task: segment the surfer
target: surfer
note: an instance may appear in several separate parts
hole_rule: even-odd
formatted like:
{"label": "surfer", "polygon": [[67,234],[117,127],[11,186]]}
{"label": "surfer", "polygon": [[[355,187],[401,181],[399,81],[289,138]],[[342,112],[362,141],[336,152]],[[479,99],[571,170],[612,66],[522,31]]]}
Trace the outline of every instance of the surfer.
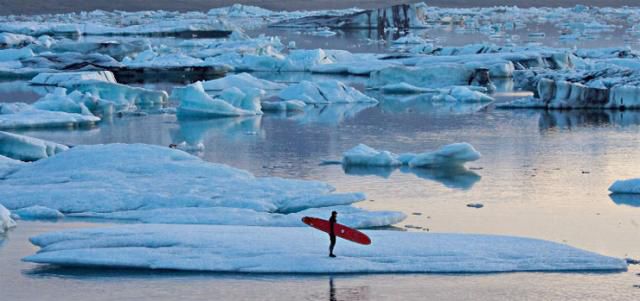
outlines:
{"label": "surfer", "polygon": [[330,225],[329,229],[330,243],[329,251],[330,251],[329,257],[337,257],[333,253],[334,248],[336,243],[336,236],[334,231],[334,227],[337,221],[337,213],[336,211],[332,211],[331,216],[329,220]]}

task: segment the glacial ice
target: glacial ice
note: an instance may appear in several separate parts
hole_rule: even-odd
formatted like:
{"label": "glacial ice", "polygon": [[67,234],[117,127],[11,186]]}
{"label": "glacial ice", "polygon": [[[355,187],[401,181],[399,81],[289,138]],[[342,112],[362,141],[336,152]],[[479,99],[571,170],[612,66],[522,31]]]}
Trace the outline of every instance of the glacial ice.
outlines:
{"label": "glacial ice", "polygon": [[306,105],[303,101],[295,100],[288,100],[284,101],[261,101],[262,111],[269,112],[300,112],[304,111]]}
{"label": "glacial ice", "polygon": [[543,240],[497,235],[426,233],[390,231],[367,231],[373,244],[366,246],[339,240],[336,248],[337,258],[326,257],[328,241],[326,234],[308,227],[301,228],[185,225],[157,225],[147,224],[122,226],[107,228],[79,229],[43,234],[31,238],[31,242],[40,248],[39,252],[22,260],[29,262],[67,266],[128,267],[132,268],[253,273],[474,273],[541,271],[547,272],[578,271],[627,271],[627,264],[624,260],[605,256],[575,248],[567,245]]}
{"label": "glacial ice", "polygon": [[219,79],[204,81],[202,84],[203,88],[208,91],[215,90],[223,90],[227,88],[234,87],[242,89],[252,88],[256,89],[269,90],[278,90],[282,89],[286,87],[286,85],[265,80],[259,79],[255,77],[248,73],[241,73],[239,74],[231,74]]}
{"label": "glacial ice", "polygon": [[[238,209],[250,210],[255,220],[270,224],[278,223],[278,217],[291,221],[286,215],[314,208],[338,206],[345,206],[364,200],[364,195],[360,193],[332,193],[334,188],[327,184],[313,181],[290,180],[278,178],[257,178],[246,172],[219,164],[209,163],[179,150],[164,147],[138,144],[132,145],[112,144],[108,145],[77,146],[52,157],[21,166],[0,182],[0,198],[5,206],[14,210],[35,206],[43,206],[67,214],[86,215],[112,214],[113,218],[151,219],[155,222],[163,222],[149,215],[166,216],[166,222],[185,220],[196,208],[202,210],[201,219],[231,223],[218,215]],[[352,211],[356,225],[370,225],[383,226],[379,222],[398,222],[404,218],[401,213]],[[279,214],[267,218],[266,214]]]}
{"label": "glacial ice", "polygon": [[609,188],[609,191],[615,194],[640,194],[640,178],[634,178],[636,179],[619,180],[615,181]]}
{"label": "glacial ice", "polygon": [[10,229],[15,227],[16,225],[15,221],[11,218],[11,212],[7,209],[1,204],[0,205],[0,234],[4,233]]}
{"label": "glacial ice", "polygon": [[449,167],[461,167],[467,162],[478,160],[481,155],[469,143],[455,143],[446,145],[435,151],[417,154],[411,153],[404,153],[399,155],[386,151],[378,151],[366,145],[361,144],[347,151],[343,155],[342,164],[346,166],[355,165],[385,167],[391,167],[405,165],[412,167],[428,168]]}
{"label": "glacial ice", "polygon": [[85,115],[73,113],[50,111],[37,109],[30,105],[23,103],[2,103],[0,106],[0,129],[34,128],[69,127],[73,127],[92,126],[102,119],[92,115]]}
{"label": "glacial ice", "polygon": [[253,89],[247,89],[245,93],[239,89],[234,87],[225,89],[218,97],[213,97],[207,94],[201,81],[184,87],[174,88],[170,97],[177,100],[181,103],[178,108],[178,114],[185,116],[206,117],[219,117],[242,116],[258,115],[262,114],[260,102],[260,97],[263,90]]}
{"label": "glacial ice", "polygon": [[350,103],[377,103],[377,100],[364,94],[352,87],[350,87],[339,81],[335,80],[326,80],[313,82],[304,80],[299,83],[291,85],[278,93],[278,97],[285,100],[300,100],[308,104]]}
{"label": "glacial ice", "polygon": [[27,161],[35,161],[52,156],[60,152],[68,150],[70,148],[65,145],[60,144],[31,137],[16,134],[2,131],[0,131],[0,155],[8,157],[16,160]]}
{"label": "glacial ice", "polygon": [[42,85],[47,85],[64,87],[68,87],[88,81],[99,81],[113,83],[117,83],[117,82],[113,73],[109,71],[80,71],[76,72],[50,73],[41,73],[30,80],[31,84]]}

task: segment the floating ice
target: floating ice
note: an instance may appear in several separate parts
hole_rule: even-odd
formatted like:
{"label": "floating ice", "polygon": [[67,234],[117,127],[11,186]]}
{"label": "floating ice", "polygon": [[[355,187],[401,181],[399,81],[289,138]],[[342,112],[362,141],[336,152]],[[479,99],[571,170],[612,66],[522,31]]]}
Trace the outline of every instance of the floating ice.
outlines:
{"label": "floating ice", "polygon": [[41,206],[33,206],[29,207],[23,208],[11,212],[16,215],[23,220],[55,220],[65,217],[60,211],[53,209]]}
{"label": "floating ice", "polygon": [[4,233],[8,230],[16,226],[16,225],[15,221],[11,218],[11,212],[5,208],[1,203],[0,206],[0,234]]}
{"label": "floating ice", "polygon": [[[277,224],[280,217],[290,225],[293,218],[286,215],[313,208],[347,205],[364,200],[364,195],[360,193],[331,193],[335,189],[328,184],[312,181],[290,180],[278,178],[257,178],[246,172],[223,165],[204,162],[199,158],[178,150],[160,146],[112,144],[110,145],[78,146],[49,158],[23,165],[0,181],[0,198],[7,207],[14,210],[34,206],[42,206],[60,211],[65,214],[82,214],[86,216],[113,213],[110,217],[135,219],[159,222],[153,215],[163,216],[166,222],[185,222],[195,209],[202,210],[199,215],[203,221],[218,221],[222,223],[241,223],[242,221],[225,221],[224,213],[234,211],[219,208],[244,209],[253,211],[243,222]],[[343,209],[354,216],[355,226],[379,225],[382,221],[395,222],[404,219],[401,213],[378,213]],[[260,213],[280,215],[267,216]]]}
{"label": "floating ice", "polygon": [[377,103],[377,100],[364,94],[352,87],[350,87],[339,81],[335,80],[328,80],[313,82],[304,80],[299,83],[290,86],[281,91],[278,95],[281,99],[288,100],[300,100],[310,104],[315,104],[322,103],[326,104],[331,103]]}
{"label": "floating ice", "polygon": [[212,97],[205,92],[202,82],[198,82],[184,87],[173,89],[171,97],[179,101],[178,113],[184,116],[219,117],[240,116],[258,115],[262,114],[260,103],[260,98],[261,90],[253,89],[248,89],[246,94],[237,88],[233,87],[223,90],[222,94],[218,97]]}
{"label": "floating ice", "polygon": [[113,73],[109,71],[84,71],[80,72],[47,73],[41,73],[34,77],[30,82],[37,85],[50,85],[54,86],[67,87],[87,81],[100,81],[113,83],[117,83],[117,82]]}
{"label": "floating ice", "polygon": [[352,165],[387,167],[391,167],[405,165],[412,167],[434,168],[441,167],[461,167],[467,162],[478,160],[481,155],[469,143],[455,143],[446,145],[435,151],[418,154],[408,153],[397,155],[387,151],[379,151],[365,145],[361,144],[344,153],[343,155],[342,164],[347,166]]}
{"label": "floating ice", "polygon": [[330,216],[332,211],[340,212],[340,223],[356,228],[366,228],[386,226],[395,224],[404,220],[407,216],[401,212],[389,211],[369,211],[349,206],[333,206],[331,207],[313,208],[287,214],[260,212],[251,209],[218,207],[200,208],[167,208],[147,210],[138,210],[107,213],[71,214],[71,216],[110,219],[161,224],[193,224],[226,225],[265,226],[290,227],[300,227],[307,226],[299,221],[305,216]]}
{"label": "floating ice", "polygon": [[34,55],[33,51],[29,48],[25,47],[24,48],[14,49],[0,49],[0,62],[7,61],[16,61],[24,58],[33,57]]}
{"label": "floating ice", "polygon": [[230,87],[234,87],[242,89],[252,88],[256,89],[269,90],[278,90],[282,89],[286,87],[286,85],[260,79],[257,78],[248,73],[242,73],[236,74],[228,75],[222,78],[213,80],[206,81],[202,82],[202,85],[205,90],[223,90]]}
{"label": "floating ice", "polygon": [[73,230],[44,234],[31,238],[31,242],[41,248],[39,252],[23,259],[29,262],[71,266],[129,267],[133,268],[255,273],[479,273],[535,271],[541,272],[578,271],[627,271],[627,263],[621,259],[603,256],[566,245],[542,240],[506,236],[463,234],[445,234],[387,231],[367,231],[373,244],[365,246],[340,240],[336,248],[337,258],[326,257],[327,235],[311,228],[168,225],[130,225],[110,228]]}
{"label": "floating ice", "polygon": [[5,48],[17,48],[22,47],[34,42],[36,40],[32,37],[27,35],[16,34],[5,32],[0,32],[0,49]]}
{"label": "floating ice", "polygon": [[0,105],[0,129],[33,128],[68,127],[72,127],[91,126],[101,120],[100,118],[92,115],[85,115],[73,113],[59,112],[35,109],[30,105],[23,103],[5,103]]}
{"label": "floating ice", "polygon": [[306,105],[303,101],[295,100],[289,100],[285,101],[264,101],[261,103],[262,111],[281,112],[299,112],[303,111]]}
{"label": "floating ice", "polygon": [[640,194],[640,178],[634,178],[636,179],[620,180],[615,181],[609,188],[609,192],[610,191],[615,194]]}
{"label": "floating ice", "polygon": [[65,145],[56,143],[35,138],[16,134],[0,131],[0,155],[23,161],[34,161],[52,156],[58,153],[70,149]]}

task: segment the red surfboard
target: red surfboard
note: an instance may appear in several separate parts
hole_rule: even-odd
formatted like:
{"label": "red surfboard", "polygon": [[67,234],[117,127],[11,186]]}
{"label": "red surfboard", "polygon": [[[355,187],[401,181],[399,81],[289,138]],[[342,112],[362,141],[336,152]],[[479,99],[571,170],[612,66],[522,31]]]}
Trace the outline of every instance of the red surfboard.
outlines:
{"label": "red surfboard", "polygon": [[[371,244],[371,239],[365,234],[357,230],[338,223],[334,224],[334,231],[336,236],[357,243],[365,245]],[[312,227],[327,233],[329,233],[330,229],[330,222],[327,220],[311,217],[303,217],[301,221]]]}

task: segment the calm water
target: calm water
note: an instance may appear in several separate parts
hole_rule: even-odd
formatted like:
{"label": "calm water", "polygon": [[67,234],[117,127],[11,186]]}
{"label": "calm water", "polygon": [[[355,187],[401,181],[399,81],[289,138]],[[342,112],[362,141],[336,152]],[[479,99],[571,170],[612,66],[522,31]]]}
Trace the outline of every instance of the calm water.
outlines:
{"label": "calm water", "polygon": [[[570,111],[566,112],[504,111],[472,104],[433,103],[419,99],[409,100],[372,93],[382,102],[377,105],[334,105],[311,108],[300,114],[268,114],[259,117],[204,120],[179,120],[173,115],[155,114],[152,108],[147,116],[112,117],[95,128],[79,130],[23,130],[19,133],[69,144],[136,143],[167,145],[184,141],[205,144],[204,151],[195,154],[204,159],[248,170],[257,175],[320,180],[332,184],[340,191],[362,191],[369,197],[357,206],[374,210],[399,210],[410,216],[398,227],[412,231],[483,233],[525,236],[561,242],[610,256],[640,258],[640,198],[611,198],[606,189],[616,179],[637,177],[640,158],[640,112]],[[275,300],[399,300],[449,299],[464,300],[524,299],[601,300],[630,300],[640,298],[638,267],[632,265],[629,272],[609,274],[527,273],[480,275],[397,275],[307,276],[227,275],[113,270],[56,269],[20,262],[21,258],[36,251],[27,238],[44,232],[72,228],[102,226],[73,220],[59,223],[23,222],[4,239],[0,238],[0,291],[3,300],[72,300],[154,299]],[[482,153],[483,158],[468,165],[468,170],[452,172],[400,169],[344,169],[338,165],[320,165],[321,161],[340,159],[342,152],[360,143],[395,152],[420,152],[461,141],[469,142]],[[295,40],[300,47],[325,47],[367,51],[383,51],[385,46],[365,44],[366,37],[342,35],[329,39],[289,33],[283,40]],[[25,81],[0,82],[0,102],[20,101],[33,102],[48,90],[31,87]],[[434,32],[422,32],[425,37],[434,36],[453,46],[483,40],[480,34],[464,36],[439,28]],[[272,74],[256,73],[259,77],[282,82],[323,78],[303,73]],[[498,99],[503,100],[523,95],[512,91],[510,82],[502,82]],[[362,88],[365,77],[346,77],[340,79]],[[174,83],[155,83],[143,86],[170,90]],[[613,45],[625,45],[625,40],[616,37],[609,41]],[[483,203],[481,210],[467,207],[468,203]],[[552,44],[558,39],[550,38],[543,43]]]}

